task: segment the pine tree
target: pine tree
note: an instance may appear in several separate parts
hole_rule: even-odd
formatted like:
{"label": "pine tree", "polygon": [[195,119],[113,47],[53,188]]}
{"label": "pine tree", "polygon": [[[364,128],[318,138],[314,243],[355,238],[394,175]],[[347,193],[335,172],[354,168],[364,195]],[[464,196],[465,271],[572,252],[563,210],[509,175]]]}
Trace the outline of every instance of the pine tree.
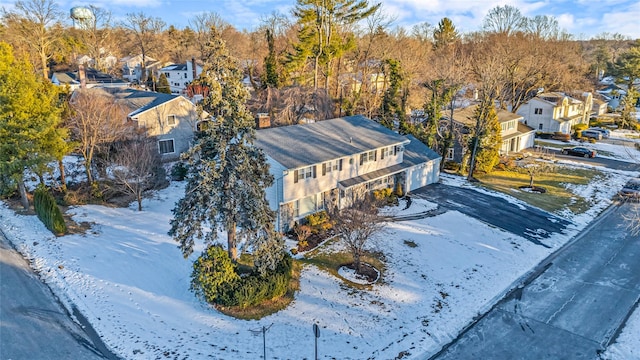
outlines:
{"label": "pine tree", "polygon": [[158,81],[156,87],[157,92],[162,93],[171,94],[171,92],[170,85],[166,76],[164,73],[161,73]]}
{"label": "pine tree", "polygon": [[61,108],[59,104],[59,93],[56,86],[36,75],[30,64],[15,58],[11,46],[0,41],[0,140],[0,173],[18,187],[23,206],[27,208],[29,204],[26,194],[23,175],[26,169],[41,169],[57,157],[57,150],[64,147],[59,145],[63,141],[66,133],[61,127]]}
{"label": "pine tree", "polygon": [[[170,233],[179,244],[184,256],[189,256],[193,251],[195,240],[203,240],[208,246],[218,239],[218,231],[226,231],[229,256],[234,262],[237,258],[237,239],[245,240],[250,248],[260,249],[259,254],[265,256],[283,257],[283,244],[281,238],[275,238],[273,223],[275,216],[266,199],[264,189],[273,184],[273,177],[269,172],[264,152],[254,145],[255,133],[253,117],[244,105],[250,96],[242,83],[243,75],[235,59],[230,56],[217,30],[211,29],[204,58],[205,64],[201,77],[194,82],[209,89],[208,96],[203,99],[201,105],[214,119],[213,124],[197,134],[194,146],[184,155],[189,164],[185,194],[173,210]],[[266,243],[270,244],[268,252],[263,249]]]}
{"label": "pine tree", "polygon": [[305,66],[308,60],[312,58],[313,74],[313,87],[318,88],[320,68],[325,68],[328,80],[328,69],[333,59],[339,58],[342,53],[355,45],[354,37],[339,37],[341,27],[348,27],[369,16],[379,8],[380,3],[370,6],[367,0],[298,0],[293,12],[298,19],[300,29],[298,34],[299,42],[294,45],[294,52],[289,55],[288,63],[291,69],[299,70]]}
{"label": "pine tree", "polygon": [[445,17],[439,22],[438,26],[434,31],[434,48],[440,48],[445,47],[456,42],[459,38],[458,32],[452,22],[449,18]]}
{"label": "pine tree", "polygon": [[266,29],[266,38],[268,46],[268,54],[264,60],[265,73],[263,81],[263,86],[265,87],[280,88],[280,80],[278,74],[278,66],[276,58],[274,39],[273,33],[271,29]]}
{"label": "pine tree", "polygon": [[390,129],[394,129],[394,120],[397,119],[402,122],[404,119],[404,102],[402,98],[401,89],[404,79],[400,62],[394,59],[388,59],[384,61],[385,67],[385,76],[387,76],[389,83],[389,87],[385,92],[382,100],[380,112],[380,123],[384,126]]}
{"label": "pine tree", "polygon": [[484,100],[478,105],[475,111],[474,117],[476,121],[476,125],[471,136],[469,146],[471,153],[469,160],[469,171],[468,178],[471,179],[476,170],[486,172],[490,172],[499,162],[499,150],[501,146],[501,128],[498,119],[495,107],[492,101]]}

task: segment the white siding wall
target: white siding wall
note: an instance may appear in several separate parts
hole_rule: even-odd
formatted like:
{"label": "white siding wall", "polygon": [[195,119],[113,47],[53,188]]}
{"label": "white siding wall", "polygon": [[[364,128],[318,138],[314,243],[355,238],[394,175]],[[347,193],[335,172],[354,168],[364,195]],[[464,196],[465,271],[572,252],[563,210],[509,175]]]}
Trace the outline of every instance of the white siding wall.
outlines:
{"label": "white siding wall", "polygon": [[283,199],[284,185],[284,179],[291,174],[282,176],[286,169],[284,167],[267,155],[267,162],[269,165],[270,173],[274,176],[274,180],[273,185],[265,189],[266,199],[267,199],[272,210],[277,211],[279,204],[285,202]]}
{"label": "white siding wall", "polygon": [[530,133],[522,135],[520,143],[520,148],[518,151],[524,150],[524,149],[533,147],[534,146],[535,132],[530,132]]}
{"label": "white siding wall", "polygon": [[[288,174],[283,178],[284,190],[284,198],[283,202],[287,202],[302,198],[311,195],[327,191],[336,188],[339,181],[341,181],[363,175],[373,171],[386,168],[393,165],[402,163],[403,159],[403,151],[398,151],[393,156],[393,146],[390,146],[390,154],[381,160],[381,149],[376,149],[376,161],[366,161],[360,166],[360,154],[342,158],[342,170],[333,170],[322,175],[322,163],[314,164],[316,176],[309,178],[299,178],[297,183],[295,183],[295,170],[302,170],[300,169],[290,169]],[[334,159],[331,164],[333,164],[341,159]]]}
{"label": "white siding wall", "polygon": [[432,183],[439,181],[439,177],[440,159],[436,159],[429,162],[425,164],[418,165],[411,168],[407,169],[407,175],[406,179],[407,183],[405,189],[407,189],[409,192]]}

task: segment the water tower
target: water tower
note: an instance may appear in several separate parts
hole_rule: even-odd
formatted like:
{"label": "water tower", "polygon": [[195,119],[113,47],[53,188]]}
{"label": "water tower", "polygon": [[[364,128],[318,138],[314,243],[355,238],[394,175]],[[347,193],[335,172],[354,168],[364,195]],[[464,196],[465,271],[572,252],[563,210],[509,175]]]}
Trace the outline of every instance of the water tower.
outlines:
{"label": "water tower", "polygon": [[70,16],[73,21],[73,24],[75,28],[87,29],[93,26],[93,22],[95,18],[93,13],[91,9],[86,7],[78,6],[71,8],[70,12]]}

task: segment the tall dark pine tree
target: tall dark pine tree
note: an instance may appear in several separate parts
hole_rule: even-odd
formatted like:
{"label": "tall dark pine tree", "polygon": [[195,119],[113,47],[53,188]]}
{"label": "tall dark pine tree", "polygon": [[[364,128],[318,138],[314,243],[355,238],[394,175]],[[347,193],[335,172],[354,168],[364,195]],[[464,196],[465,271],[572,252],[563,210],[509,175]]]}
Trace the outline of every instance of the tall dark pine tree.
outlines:
{"label": "tall dark pine tree", "polygon": [[403,76],[400,62],[395,59],[386,59],[384,63],[385,65],[385,74],[388,78],[389,86],[385,92],[382,101],[380,111],[380,123],[390,129],[394,129],[394,120],[397,118],[399,122],[404,122],[405,107],[404,94],[401,94],[401,86],[405,80]]}
{"label": "tall dark pine tree", "polygon": [[264,189],[273,183],[263,151],[254,145],[255,133],[253,117],[244,105],[250,95],[242,83],[242,73],[235,59],[230,56],[219,33],[214,28],[209,32],[202,75],[194,82],[210,90],[200,106],[213,117],[213,124],[197,134],[195,144],[184,156],[190,164],[185,194],[173,210],[170,234],[178,242],[185,258],[192,253],[195,240],[202,240],[206,245],[217,241],[219,231],[226,231],[230,259],[237,260],[237,240],[243,240],[262,257],[256,262],[273,269],[282,256],[282,239],[276,234],[273,224],[275,216],[266,199]]}

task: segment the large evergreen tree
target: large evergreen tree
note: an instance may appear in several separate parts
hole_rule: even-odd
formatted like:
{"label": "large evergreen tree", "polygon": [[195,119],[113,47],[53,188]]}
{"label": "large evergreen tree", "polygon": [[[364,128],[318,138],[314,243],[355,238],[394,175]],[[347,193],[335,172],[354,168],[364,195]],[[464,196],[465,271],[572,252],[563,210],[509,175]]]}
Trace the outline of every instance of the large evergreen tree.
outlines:
{"label": "large evergreen tree", "polygon": [[468,178],[472,180],[475,170],[489,172],[499,163],[499,151],[501,144],[501,128],[498,119],[495,106],[489,99],[484,99],[477,107],[474,114],[474,119],[476,123],[470,138],[469,145],[471,152],[469,160],[469,169]]}
{"label": "large evergreen tree", "polygon": [[370,6],[367,0],[298,0],[293,12],[298,21],[300,28],[298,35],[299,41],[294,47],[294,51],[289,56],[288,63],[291,69],[299,70],[306,65],[308,60],[312,60],[314,89],[319,86],[319,73],[322,67],[326,70],[325,79],[329,78],[328,69],[333,59],[338,58],[345,50],[355,46],[355,40],[352,36],[340,37],[340,30],[352,25],[369,16],[379,8],[380,3]]}
{"label": "large evergreen tree", "polygon": [[383,96],[380,112],[380,123],[386,127],[393,130],[394,128],[394,120],[397,119],[401,122],[404,121],[405,107],[404,95],[401,91],[401,88],[405,80],[400,62],[395,59],[386,59],[384,62],[384,71],[388,81],[389,85]]}
{"label": "large evergreen tree", "polygon": [[170,233],[178,243],[185,257],[192,254],[195,240],[201,240],[206,244],[213,244],[218,238],[219,231],[226,231],[229,255],[232,260],[237,260],[237,240],[245,240],[259,258],[256,262],[260,269],[274,268],[283,255],[283,243],[273,227],[275,216],[266,199],[264,189],[273,183],[273,176],[269,173],[265,153],[254,145],[255,133],[253,117],[244,105],[250,96],[242,83],[243,75],[235,59],[230,56],[217,30],[213,27],[210,31],[204,58],[205,63],[201,77],[194,82],[210,90],[200,106],[213,117],[213,124],[197,134],[195,144],[185,155],[189,165],[185,194],[173,210]]}
{"label": "large evergreen tree", "polygon": [[635,79],[640,78],[640,38],[633,43],[633,44],[626,52],[622,53],[613,66],[613,72],[619,81],[626,82],[629,88],[632,88]]}
{"label": "large evergreen tree", "polygon": [[61,109],[58,89],[48,81],[36,75],[32,67],[28,62],[19,60],[14,57],[11,46],[4,42],[0,42],[0,140],[0,171],[3,177],[4,187],[17,185],[21,198],[23,207],[28,208],[28,202],[24,180],[24,172],[28,169],[36,170],[45,168],[46,164],[56,159],[66,137],[66,131],[61,128]]}

